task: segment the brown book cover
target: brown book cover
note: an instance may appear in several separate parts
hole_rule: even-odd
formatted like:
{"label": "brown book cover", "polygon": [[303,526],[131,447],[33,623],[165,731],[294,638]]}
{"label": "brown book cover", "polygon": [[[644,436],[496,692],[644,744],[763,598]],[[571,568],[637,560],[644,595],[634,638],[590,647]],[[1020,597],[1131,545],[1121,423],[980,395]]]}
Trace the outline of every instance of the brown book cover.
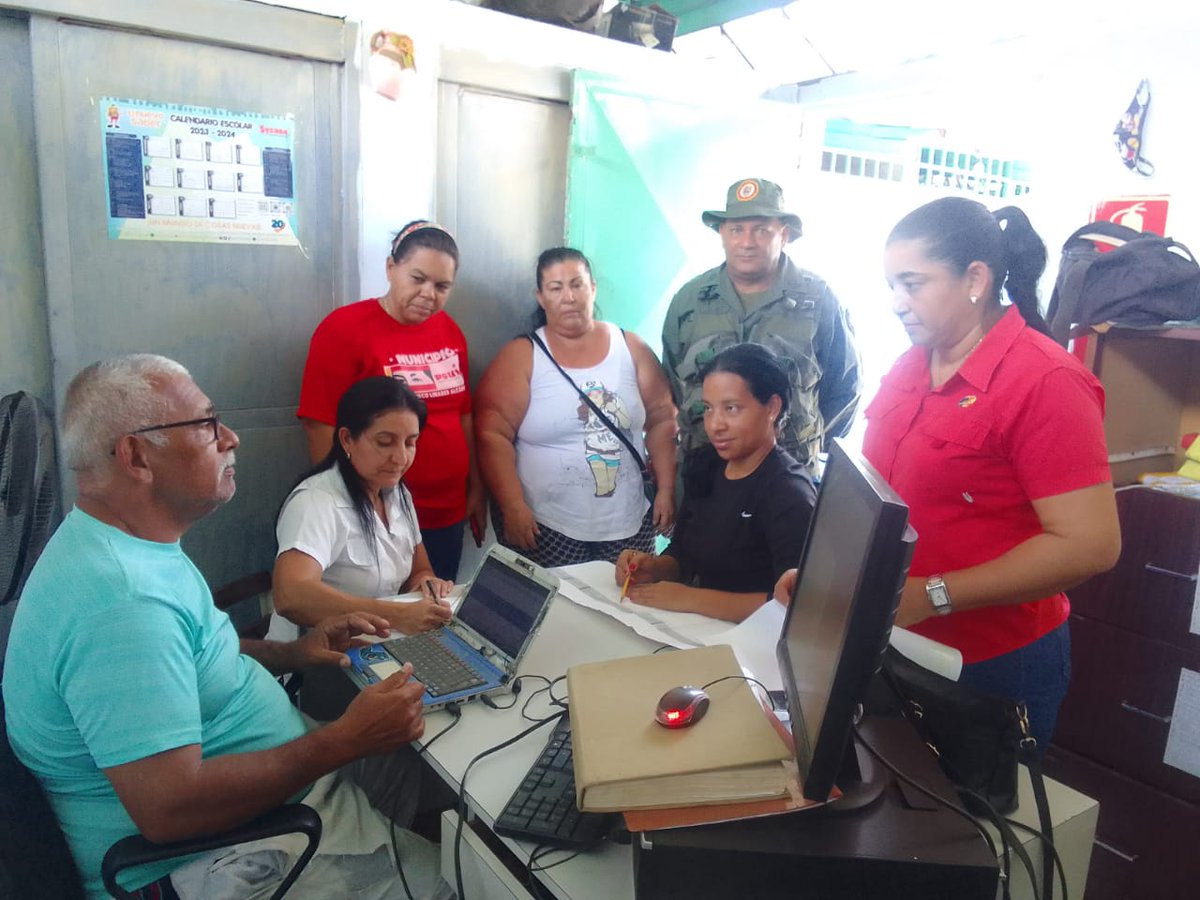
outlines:
{"label": "brown book cover", "polygon": [[735,654],[728,644],[572,666],[567,675],[572,724],[577,804],[584,811],[619,811],[663,807],[685,807],[790,797],[786,762],[792,761],[792,753],[746,681],[737,677],[706,687],[711,702],[705,717],[689,727],[669,730],[656,722],[655,711],[660,697],[671,688],[686,685],[700,687],[728,676],[742,676]]}

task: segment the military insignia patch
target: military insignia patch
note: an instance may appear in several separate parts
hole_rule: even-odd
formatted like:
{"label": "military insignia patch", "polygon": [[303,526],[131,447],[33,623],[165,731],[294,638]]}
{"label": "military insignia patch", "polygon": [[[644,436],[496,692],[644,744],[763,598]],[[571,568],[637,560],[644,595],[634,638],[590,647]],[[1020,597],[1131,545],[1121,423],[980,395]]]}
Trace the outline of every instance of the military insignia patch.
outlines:
{"label": "military insignia patch", "polygon": [[736,190],[736,195],[738,200],[744,202],[754,199],[759,194],[759,185],[756,179],[748,179],[739,184]]}

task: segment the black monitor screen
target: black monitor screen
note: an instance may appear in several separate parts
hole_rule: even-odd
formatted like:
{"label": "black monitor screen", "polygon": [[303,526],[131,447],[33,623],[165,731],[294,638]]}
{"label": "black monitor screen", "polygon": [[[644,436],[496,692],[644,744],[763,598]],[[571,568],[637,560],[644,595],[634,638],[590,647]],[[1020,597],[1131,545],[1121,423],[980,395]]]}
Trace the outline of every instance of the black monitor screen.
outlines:
{"label": "black monitor screen", "polygon": [[511,657],[517,656],[554,589],[549,587],[490,556],[486,557],[456,615],[458,619]]}
{"label": "black monitor screen", "polygon": [[[839,439],[831,450],[802,556],[796,585],[777,650],[788,698],[797,757],[806,798],[826,800],[835,783],[845,790],[844,778],[854,778],[851,726],[886,645],[916,536],[907,523],[907,507],[867,462],[850,455]],[[849,752],[850,774],[842,771]]]}

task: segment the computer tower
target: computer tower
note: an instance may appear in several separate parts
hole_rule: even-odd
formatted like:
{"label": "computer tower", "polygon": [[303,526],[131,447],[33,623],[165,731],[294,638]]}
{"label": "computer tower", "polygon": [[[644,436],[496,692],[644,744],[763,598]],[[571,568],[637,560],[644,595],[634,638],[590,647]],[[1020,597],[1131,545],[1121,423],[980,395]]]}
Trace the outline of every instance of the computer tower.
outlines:
{"label": "computer tower", "polygon": [[[839,814],[836,803],[778,816],[688,828],[664,830],[633,836],[635,895],[639,900],[747,897],[762,900],[853,898],[995,900],[999,867],[980,834],[968,822],[889,775],[859,748],[864,777],[885,779],[880,798],[865,808]],[[908,722],[900,719],[866,719],[862,725],[865,737],[905,774],[956,803],[958,796]]]}

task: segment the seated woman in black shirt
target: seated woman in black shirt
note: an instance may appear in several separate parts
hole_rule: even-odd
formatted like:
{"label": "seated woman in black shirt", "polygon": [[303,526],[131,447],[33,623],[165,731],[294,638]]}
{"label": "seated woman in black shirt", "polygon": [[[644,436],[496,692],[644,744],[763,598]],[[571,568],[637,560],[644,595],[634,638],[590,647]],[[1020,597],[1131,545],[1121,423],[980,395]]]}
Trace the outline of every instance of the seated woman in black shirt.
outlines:
{"label": "seated woman in black shirt", "polygon": [[788,412],[789,374],[785,364],[769,349],[753,342],[729,347],[716,356],[705,371],[703,383],[704,423],[713,453],[707,473],[686,472],[684,496],[669,547],[659,556],[626,548],[616,562],[616,580],[621,585],[629,578],[628,597],[635,603],[679,611],[688,611],[739,623],[767,600],[778,577],[798,561],[815,499],[814,486],[802,466],[776,445],[776,434]]}

